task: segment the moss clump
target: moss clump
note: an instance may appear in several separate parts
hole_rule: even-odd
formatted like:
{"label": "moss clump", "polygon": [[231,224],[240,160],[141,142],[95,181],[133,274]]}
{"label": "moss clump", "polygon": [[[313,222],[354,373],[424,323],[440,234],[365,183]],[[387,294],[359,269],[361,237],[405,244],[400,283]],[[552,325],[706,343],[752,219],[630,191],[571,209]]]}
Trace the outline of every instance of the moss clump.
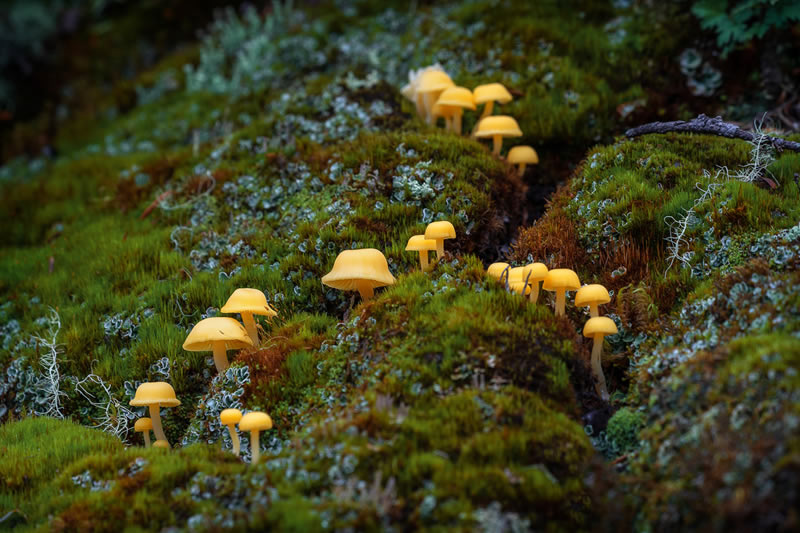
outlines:
{"label": "moss clump", "polygon": [[606,430],[607,439],[613,444],[613,448],[620,453],[625,453],[636,449],[639,445],[639,433],[645,425],[646,418],[643,413],[624,407],[616,412],[609,420]]}

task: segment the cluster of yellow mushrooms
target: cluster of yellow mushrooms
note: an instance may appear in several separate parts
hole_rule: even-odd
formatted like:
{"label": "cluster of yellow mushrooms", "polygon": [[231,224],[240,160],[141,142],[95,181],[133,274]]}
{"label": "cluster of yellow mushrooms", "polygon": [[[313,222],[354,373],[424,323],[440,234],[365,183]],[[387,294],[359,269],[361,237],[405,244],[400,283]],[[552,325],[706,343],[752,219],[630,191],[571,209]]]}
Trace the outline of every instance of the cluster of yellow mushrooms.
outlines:
{"label": "cluster of yellow mushrooms", "polygon": [[[471,137],[493,139],[493,154],[499,157],[504,137],[522,137],[522,132],[514,118],[506,115],[492,115],[495,103],[506,104],[513,99],[511,94],[501,83],[491,83],[477,86],[474,90],[456,85],[447,73],[438,64],[409,72],[409,83],[400,90],[404,96],[415,104],[418,113],[428,124],[437,124],[439,117],[444,120],[446,130],[461,134],[462,117],[465,109],[475,111],[480,104],[485,106],[472,132]],[[519,173],[523,174],[527,164],[537,164],[539,161],[537,152],[530,146],[515,146],[508,152],[507,162],[518,165]]]}
{"label": "cluster of yellow mushrooms", "polygon": [[554,308],[556,316],[563,316],[565,312],[567,292],[577,291],[574,304],[578,307],[589,307],[590,317],[583,329],[584,336],[593,339],[591,362],[592,371],[597,381],[595,390],[604,401],[609,399],[601,364],[602,345],[605,336],[616,334],[618,330],[613,320],[604,316],[599,316],[599,306],[610,302],[610,296],[606,288],[598,284],[581,285],[577,275],[573,270],[561,268],[549,270],[545,264],[536,262],[523,267],[512,268],[506,263],[495,263],[489,266],[487,273],[498,281],[505,282],[507,288],[522,295],[527,295],[531,303],[537,303],[541,283],[544,290],[554,292],[556,296]]}

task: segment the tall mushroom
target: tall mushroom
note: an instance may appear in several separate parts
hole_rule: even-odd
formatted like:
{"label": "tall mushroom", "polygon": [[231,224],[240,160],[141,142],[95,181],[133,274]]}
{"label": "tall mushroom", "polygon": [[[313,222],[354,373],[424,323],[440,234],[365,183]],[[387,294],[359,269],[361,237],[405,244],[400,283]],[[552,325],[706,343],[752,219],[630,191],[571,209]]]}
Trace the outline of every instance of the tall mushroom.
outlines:
{"label": "tall mushroom", "polygon": [[389,270],[387,261],[383,253],[375,249],[343,250],[335,260],[332,270],[321,279],[322,283],[329,286],[340,290],[349,291],[357,290],[364,301],[373,297],[375,288],[395,284],[395,279]]}
{"label": "tall mushroom", "polygon": [[589,319],[586,323],[583,331],[583,335],[593,339],[593,347],[591,357],[591,365],[593,373],[597,381],[596,386],[596,390],[598,394],[603,400],[608,401],[609,397],[604,376],[602,369],[601,359],[603,342],[605,336],[619,333],[614,321],[607,317],[594,317]]}
{"label": "tall mushroom", "polygon": [[565,312],[566,292],[571,291],[577,291],[580,287],[580,282],[576,273],[569,269],[553,269],[548,272],[543,283],[543,289],[556,293],[556,297],[555,312],[556,316],[563,316]]}
{"label": "tall mushroom", "polygon": [[522,146],[516,146],[510,149],[507,156],[507,160],[509,163],[518,165],[518,172],[521,177],[524,174],[527,164],[538,164],[539,160],[538,155],[532,147],[524,145]]}
{"label": "tall mushroom", "polygon": [[234,454],[238,456],[240,452],[240,441],[235,428],[235,425],[241,421],[242,417],[242,412],[238,409],[231,408],[223,410],[220,414],[220,418],[221,424],[227,426],[229,431],[232,442],[232,450]]}
{"label": "tall mushroom", "polygon": [[410,70],[408,75],[409,81],[401,90],[402,95],[414,103],[416,107],[417,113],[420,117],[424,119],[426,118],[423,98],[422,94],[417,94],[417,89],[422,75],[430,71],[444,71],[441,65],[437,63],[433,65],[415,70],[414,69]]}
{"label": "tall mushroom", "polygon": [[471,91],[467,88],[454,86],[446,89],[441,93],[436,103],[436,105],[450,113],[451,118],[450,122],[451,130],[460,135],[462,128],[462,117],[464,109],[469,109],[474,111],[476,109],[474,99]]}
{"label": "tall mushroom", "polygon": [[599,284],[590,284],[582,286],[577,292],[575,298],[575,303],[576,307],[589,307],[591,317],[599,317],[598,306],[610,302],[610,296],[606,288]]}
{"label": "tall mushroom", "polygon": [[415,235],[410,238],[405,249],[407,251],[415,251],[419,253],[420,264],[422,272],[427,272],[430,268],[428,258],[429,251],[436,250],[436,241],[431,239],[426,239],[424,235]]}
{"label": "tall mushroom", "polygon": [[268,430],[272,428],[272,420],[266,413],[260,412],[249,412],[242,417],[239,423],[240,430],[245,431],[251,431],[251,436],[250,441],[252,458],[250,463],[255,464],[259,461],[260,455],[259,431]]}
{"label": "tall mushroom", "polygon": [[523,135],[515,119],[511,117],[499,115],[501,116],[489,116],[481,120],[478,124],[477,130],[475,134],[476,138],[492,138],[493,142],[493,149],[492,153],[496,156],[500,155],[503,137],[518,137]]}
{"label": "tall mushroom", "polygon": [[527,265],[524,269],[523,274],[528,283],[532,288],[530,293],[529,300],[532,303],[537,303],[540,290],[540,284],[546,277],[548,273],[548,269],[546,265],[537,262]]}
{"label": "tall mushroom", "polygon": [[148,417],[143,417],[136,420],[134,428],[134,432],[141,432],[143,436],[145,448],[149,448],[151,444],[149,432],[153,429],[152,419]]}
{"label": "tall mushroom", "polygon": [[169,447],[169,444],[165,435],[162,427],[160,415],[160,407],[176,407],[181,403],[176,397],[174,389],[170,384],[163,382],[150,382],[143,383],[137,388],[134,399],[130,401],[130,406],[146,406],[148,407],[154,433],[157,439],[165,441]]}
{"label": "tall mushroom", "polygon": [[426,120],[429,124],[433,124],[432,108],[442,91],[455,85],[447,74],[442,71],[432,70],[424,72],[421,76],[416,89],[416,94],[422,96],[426,116]]}
{"label": "tall mushroom", "polygon": [[444,240],[456,238],[454,226],[448,221],[437,221],[428,224],[424,235],[425,239],[431,239],[436,241],[437,260],[441,260],[444,255]]}
{"label": "tall mushroom", "polygon": [[257,289],[247,288],[240,288],[235,290],[221,309],[221,313],[239,313],[241,317],[247,332],[254,346],[259,346],[259,338],[254,315],[260,315],[270,317],[277,316],[277,312],[269,306],[266,297],[263,292]]}
{"label": "tall mushroom", "polygon": [[235,319],[227,317],[210,317],[202,320],[195,325],[183,345],[183,349],[187,351],[212,351],[216,368],[219,374],[225,372],[229,365],[226,350],[240,349],[252,346],[253,342],[244,327]]}

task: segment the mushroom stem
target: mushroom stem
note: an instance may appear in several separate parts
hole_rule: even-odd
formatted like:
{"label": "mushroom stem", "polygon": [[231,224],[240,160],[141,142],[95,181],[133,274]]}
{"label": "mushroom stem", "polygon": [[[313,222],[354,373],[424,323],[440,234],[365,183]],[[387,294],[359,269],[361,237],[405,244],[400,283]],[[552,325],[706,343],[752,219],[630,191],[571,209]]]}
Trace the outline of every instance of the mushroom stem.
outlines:
{"label": "mushroom stem", "polygon": [[145,442],[145,448],[149,448],[151,446],[149,430],[147,430],[143,432],[144,444]]}
{"label": "mushroom stem", "polygon": [[597,303],[591,303],[589,304],[590,312],[590,316],[593,317],[597,317],[599,316],[598,305]]}
{"label": "mushroom stem", "polygon": [[518,164],[518,172],[520,176],[524,175],[526,169],[527,163],[523,162]]}
{"label": "mushroom stem", "polygon": [[563,316],[565,313],[566,290],[562,289],[558,289],[556,292],[556,297],[555,316]]}
{"label": "mushroom stem", "polygon": [[428,251],[426,250],[420,250],[419,255],[420,259],[420,263],[422,272],[426,272],[428,270],[429,266],[428,255]]}
{"label": "mushroom stem", "polygon": [[457,135],[461,135],[462,129],[462,119],[463,111],[459,109],[456,111],[451,120],[452,127],[452,131],[456,133]]}
{"label": "mushroom stem", "polygon": [[234,454],[238,456],[240,452],[240,440],[237,433],[235,429],[235,425],[231,423],[228,427],[232,442],[232,450]]}
{"label": "mushroom stem", "polygon": [[424,99],[422,94],[417,94],[415,98],[415,104],[418,115],[425,120],[426,114]]}
{"label": "mushroom stem", "polygon": [[444,254],[444,239],[436,239],[436,244],[437,260],[441,260],[443,258]]}
{"label": "mushroom stem", "polygon": [[482,113],[479,120],[484,118],[492,114],[494,101],[490,100],[485,104],[485,105]]}
{"label": "mushroom stem", "polygon": [[366,301],[370,299],[374,296],[374,290],[372,286],[369,282],[361,281],[357,281],[357,289],[362,299],[362,301]]}
{"label": "mushroom stem", "polygon": [[242,312],[241,315],[243,323],[247,331],[248,335],[251,339],[254,346],[259,346],[259,338],[257,329],[254,317],[252,312]]}
{"label": "mushroom stem", "polygon": [[425,116],[427,124],[434,124],[434,117],[432,111],[433,106],[435,102],[433,92],[424,93],[424,98]]}
{"label": "mushroom stem", "polygon": [[151,421],[152,419],[153,431],[157,440],[162,440],[168,443],[168,440],[163,430],[161,421],[160,416],[160,404],[156,404],[149,405],[149,410]]}
{"label": "mushroom stem", "polygon": [[251,453],[252,455],[251,464],[256,464],[259,460],[260,456],[260,452],[259,431],[255,430],[251,432]]}
{"label": "mushroom stem", "polygon": [[540,286],[540,282],[536,281],[531,284],[532,290],[531,288],[531,294],[530,292],[529,299],[530,303],[537,303],[539,294]]}
{"label": "mushroom stem", "polygon": [[213,353],[215,365],[218,372],[220,374],[224,373],[228,368],[229,364],[226,352],[226,346],[224,341],[214,341],[213,344]]}
{"label": "mushroom stem", "polygon": [[500,153],[502,145],[502,136],[500,135],[493,135],[493,149],[492,153],[496,156],[500,156]]}
{"label": "mushroom stem", "polygon": [[597,380],[596,387],[596,391],[601,398],[606,401],[610,398],[606,387],[606,383],[602,369],[601,360],[603,341],[603,335],[598,335],[594,337],[592,354],[591,357],[591,363],[593,374]]}
{"label": "mushroom stem", "polygon": [[446,116],[444,117],[445,123],[445,131],[451,131],[453,126],[452,120],[452,116]]}

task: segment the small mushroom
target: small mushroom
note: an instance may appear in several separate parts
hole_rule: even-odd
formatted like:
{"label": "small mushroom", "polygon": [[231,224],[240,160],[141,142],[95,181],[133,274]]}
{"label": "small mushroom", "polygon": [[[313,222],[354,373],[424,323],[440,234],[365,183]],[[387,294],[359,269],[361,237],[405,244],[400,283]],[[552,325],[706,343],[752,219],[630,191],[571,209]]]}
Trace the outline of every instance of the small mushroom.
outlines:
{"label": "small mushroom", "polygon": [[512,96],[502,84],[498,83],[491,83],[477,86],[473,91],[474,99],[477,105],[485,104],[480,119],[486,118],[492,114],[494,102],[502,104],[508,103],[512,100]]}
{"label": "small mushroom", "polygon": [[153,428],[152,418],[147,417],[143,417],[136,420],[134,428],[134,432],[141,432],[143,436],[145,448],[149,448],[151,446],[149,433]]}
{"label": "small mushroom", "polygon": [[449,114],[450,118],[450,130],[460,135],[462,128],[462,118],[464,109],[469,109],[474,111],[476,109],[474,99],[471,91],[467,88],[454,86],[446,89],[441,93],[435,105],[440,109]]}
{"label": "small mushroom", "polygon": [[593,339],[593,347],[591,357],[591,365],[593,373],[597,381],[596,386],[596,390],[598,394],[604,401],[608,401],[609,397],[604,376],[602,369],[601,359],[603,342],[605,336],[619,333],[614,321],[607,317],[592,317],[586,323],[583,332],[584,337],[589,337]]}
{"label": "small mushroom", "polygon": [[515,119],[509,116],[489,116],[480,120],[475,136],[478,138],[493,138],[493,154],[499,157],[502,145],[502,139],[505,137],[518,137],[523,135]]}
{"label": "small mushroom", "polygon": [[575,305],[578,307],[589,307],[591,317],[599,317],[598,306],[610,302],[610,296],[607,290],[604,286],[597,284],[589,284],[581,287],[577,292],[575,298]]}
{"label": "small mushroom", "polygon": [[263,292],[257,289],[245,288],[240,288],[235,290],[221,309],[221,313],[239,313],[241,317],[247,332],[254,346],[259,346],[259,338],[255,320],[253,315],[260,315],[270,317],[277,316],[277,312],[269,306],[266,297]]}
{"label": "small mushroom", "polygon": [[433,122],[433,118],[432,109],[440,94],[447,88],[454,86],[453,82],[445,72],[436,70],[431,70],[423,73],[420,77],[419,83],[416,90],[416,95],[422,95],[426,121],[431,125]]}
{"label": "small mushroom", "polygon": [[512,164],[518,164],[518,172],[521,177],[524,174],[527,164],[538,164],[539,160],[538,155],[532,147],[528,146],[515,146],[509,150],[507,157],[507,161]]}
{"label": "small mushroom", "polygon": [[435,240],[436,242],[437,260],[441,260],[444,255],[444,240],[456,238],[454,226],[449,221],[437,221],[429,224],[426,228],[424,236],[427,239]]}
{"label": "small mushroom", "polygon": [[[154,433],[157,439],[165,442],[167,447],[170,447],[163,430],[160,415],[160,407],[176,407],[181,403],[176,397],[174,389],[170,384],[163,382],[150,382],[148,383],[143,383],[137,388],[134,399],[129,402],[131,406],[146,406],[148,407]],[[158,444],[157,441],[154,446]]]}
{"label": "small mushroom", "polygon": [[154,442],[153,445],[154,448],[165,449],[169,449],[170,445],[168,441],[159,439]]}
{"label": "small mushroom", "polygon": [[556,297],[555,312],[556,316],[563,316],[565,312],[566,291],[577,291],[580,287],[580,282],[576,273],[569,269],[553,269],[548,272],[543,282],[543,289],[556,293]]}
{"label": "small mushroom", "polygon": [[407,251],[414,251],[419,252],[420,265],[423,273],[430,269],[428,258],[428,252],[431,251],[436,250],[436,241],[431,239],[426,239],[424,235],[415,235],[410,238],[405,249]]}
{"label": "small mushroom", "polygon": [[504,272],[507,272],[507,269],[510,270],[508,263],[498,262],[490,265],[487,269],[487,274],[491,277],[499,281],[502,277]]}
{"label": "small mushroom", "polygon": [[424,119],[426,119],[423,99],[423,95],[416,92],[419,85],[420,79],[423,74],[430,71],[443,71],[441,64],[435,63],[437,64],[415,70],[413,69],[409,71],[409,82],[401,90],[402,95],[415,104],[418,115]]}
{"label": "small mushroom", "polygon": [[395,279],[389,270],[387,261],[383,253],[375,249],[343,250],[335,260],[332,270],[321,279],[322,283],[339,290],[348,291],[357,290],[365,302],[374,296],[374,288],[395,284]]}
{"label": "small mushroom", "polygon": [[548,273],[548,269],[546,265],[537,262],[527,265],[524,269],[523,274],[524,278],[532,288],[529,297],[529,301],[532,303],[537,303],[540,290],[540,284],[546,277]]}
{"label": "small mushroom", "polygon": [[252,346],[253,342],[244,327],[235,319],[228,317],[210,317],[202,320],[195,325],[183,345],[183,349],[189,351],[212,351],[216,368],[219,374],[225,372],[229,365],[226,350],[236,350]]}
{"label": "small mushroom", "polygon": [[221,424],[228,427],[232,443],[232,450],[234,454],[238,456],[240,452],[240,441],[235,426],[237,424],[242,420],[242,412],[238,409],[230,408],[223,410],[220,414],[220,418]]}
{"label": "small mushroom", "polygon": [[251,431],[251,436],[250,441],[252,458],[251,463],[256,464],[259,460],[260,454],[259,431],[268,430],[272,428],[272,420],[266,413],[260,412],[249,412],[242,417],[239,423],[240,430],[245,431]]}

